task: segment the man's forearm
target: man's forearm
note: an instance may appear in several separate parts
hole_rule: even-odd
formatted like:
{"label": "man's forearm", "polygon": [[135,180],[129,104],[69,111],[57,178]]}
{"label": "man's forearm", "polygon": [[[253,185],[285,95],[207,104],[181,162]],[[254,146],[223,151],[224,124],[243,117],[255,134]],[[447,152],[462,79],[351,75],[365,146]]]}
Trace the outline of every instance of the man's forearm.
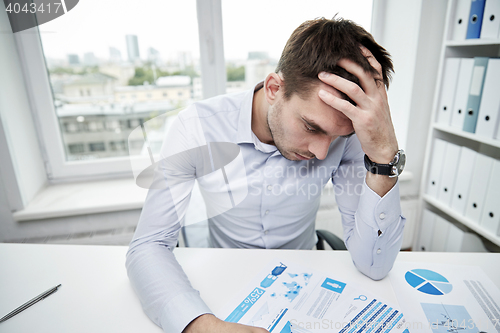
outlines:
{"label": "man's forearm", "polygon": [[381,197],[382,197],[393,188],[397,181],[397,177],[390,178],[389,176],[383,175],[374,174],[368,171],[366,174],[366,184],[376,193]]}

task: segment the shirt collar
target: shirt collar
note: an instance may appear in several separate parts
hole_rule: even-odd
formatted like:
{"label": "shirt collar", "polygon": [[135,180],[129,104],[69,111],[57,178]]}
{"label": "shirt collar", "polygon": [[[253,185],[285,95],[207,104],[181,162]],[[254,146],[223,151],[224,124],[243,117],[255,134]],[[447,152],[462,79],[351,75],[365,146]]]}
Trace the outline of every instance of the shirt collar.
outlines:
{"label": "shirt collar", "polygon": [[237,143],[254,143],[253,133],[251,127],[252,113],[252,109],[254,94],[257,90],[261,89],[263,85],[263,80],[262,82],[257,83],[253,89],[248,90],[242,103],[239,116],[238,125],[237,139]]}
{"label": "shirt collar", "polygon": [[238,126],[237,135],[237,144],[244,143],[253,143],[252,136],[251,124],[252,112],[252,105],[254,93],[254,89],[250,89],[252,90],[248,90],[243,100],[239,114]]}

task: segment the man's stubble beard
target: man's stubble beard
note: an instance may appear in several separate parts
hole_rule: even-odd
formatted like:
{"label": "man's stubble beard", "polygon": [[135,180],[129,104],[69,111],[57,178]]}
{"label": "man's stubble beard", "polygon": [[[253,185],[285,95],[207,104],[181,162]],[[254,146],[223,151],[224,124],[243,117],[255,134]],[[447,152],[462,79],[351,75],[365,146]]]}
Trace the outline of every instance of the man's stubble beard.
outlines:
{"label": "man's stubble beard", "polygon": [[283,108],[280,100],[274,105],[274,109],[272,113],[272,118],[269,111],[266,119],[268,128],[275,146],[284,158],[291,161],[297,161],[297,159],[292,159],[291,154],[289,154],[287,149],[281,144],[285,141],[282,126],[280,128],[279,119],[282,114]]}

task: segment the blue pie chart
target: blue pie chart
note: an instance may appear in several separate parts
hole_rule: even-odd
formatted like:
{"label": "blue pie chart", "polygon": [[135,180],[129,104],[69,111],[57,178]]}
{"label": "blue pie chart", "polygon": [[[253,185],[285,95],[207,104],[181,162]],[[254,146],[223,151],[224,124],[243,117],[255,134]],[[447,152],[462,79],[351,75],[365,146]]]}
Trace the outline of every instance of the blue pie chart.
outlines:
{"label": "blue pie chart", "polygon": [[442,275],[433,271],[425,269],[416,269],[408,271],[405,275],[405,279],[409,285],[421,292],[432,295],[442,295],[447,294],[451,292],[453,288],[452,284]]}

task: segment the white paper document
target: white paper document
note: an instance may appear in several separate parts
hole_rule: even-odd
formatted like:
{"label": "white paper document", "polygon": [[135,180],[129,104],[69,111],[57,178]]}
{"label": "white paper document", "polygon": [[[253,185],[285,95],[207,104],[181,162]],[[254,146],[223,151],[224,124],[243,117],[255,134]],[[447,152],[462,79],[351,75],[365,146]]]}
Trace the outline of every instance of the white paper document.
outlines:
{"label": "white paper document", "polygon": [[240,295],[217,315],[225,321],[266,328],[270,333],[304,333],[327,332],[354,333],[394,333],[407,331],[405,325],[406,320],[400,310],[368,292],[350,283],[344,282],[317,271],[302,267],[289,262],[272,260],[247,288],[243,289]]}
{"label": "white paper document", "polygon": [[405,315],[407,321],[406,325],[411,333],[477,333],[481,332],[494,333],[500,333],[500,291],[479,267],[471,266],[450,265],[423,263],[417,263],[397,262],[389,275],[400,305]]}

